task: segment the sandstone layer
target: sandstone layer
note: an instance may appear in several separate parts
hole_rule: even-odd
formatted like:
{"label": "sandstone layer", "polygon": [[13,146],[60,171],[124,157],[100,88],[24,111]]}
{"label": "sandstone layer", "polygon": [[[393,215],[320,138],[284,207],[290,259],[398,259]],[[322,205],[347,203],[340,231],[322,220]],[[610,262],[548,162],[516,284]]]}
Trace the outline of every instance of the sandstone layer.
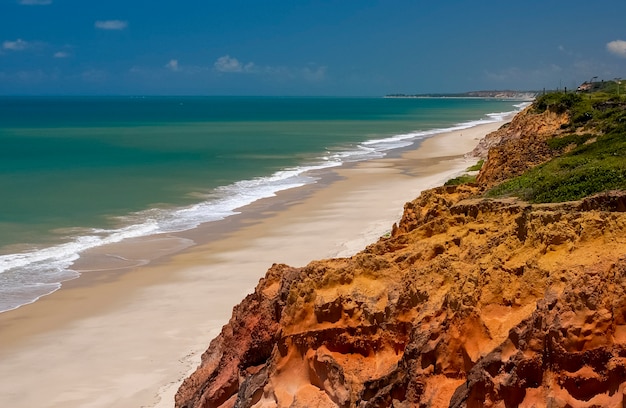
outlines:
{"label": "sandstone layer", "polygon": [[557,132],[564,117],[534,118],[523,124],[511,123],[490,150],[487,166],[481,172],[483,186],[450,186],[429,190],[405,206],[404,215],[389,235],[352,257],[315,261],[302,268],[274,265],[247,298],[233,310],[233,317],[203,355],[200,367],[183,383],[176,396],[176,407],[510,407],[521,406],[580,407],[623,406],[626,392],[626,192],[613,191],[575,202],[533,205],[514,199],[477,199],[481,188],[499,178],[504,171],[512,174],[545,158],[521,158],[518,162],[502,159],[523,145],[533,145],[540,154],[544,134]]}

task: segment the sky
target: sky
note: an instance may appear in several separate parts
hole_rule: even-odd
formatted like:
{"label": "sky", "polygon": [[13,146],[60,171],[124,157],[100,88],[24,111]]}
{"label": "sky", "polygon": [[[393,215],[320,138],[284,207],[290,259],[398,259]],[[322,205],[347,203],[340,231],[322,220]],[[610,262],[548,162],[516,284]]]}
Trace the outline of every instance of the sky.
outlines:
{"label": "sky", "polygon": [[319,96],[378,96],[393,93],[445,93],[495,89],[534,90],[574,87],[594,77],[606,80],[626,77],[626,0],[536,0],[514,1],[476,0],[472,1],[432,0],[5,0],[0,0],[0,95],[246,95]]}

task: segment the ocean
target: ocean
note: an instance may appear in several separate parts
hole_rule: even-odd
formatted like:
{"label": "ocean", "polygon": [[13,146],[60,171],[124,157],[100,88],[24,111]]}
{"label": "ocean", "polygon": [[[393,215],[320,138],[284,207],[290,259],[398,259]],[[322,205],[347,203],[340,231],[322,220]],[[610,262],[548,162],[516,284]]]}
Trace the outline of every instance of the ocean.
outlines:
{"label": "ocean", "polygon": [[257,200],[273,196],[279,191],[315,183],[325,170],[351,162],[375,159],[437,133],[498,120],[523,106],[519,101],[449,98],[331,98],[268,97],[0,97],[0,312],[14,309],[55,291],[63,282],[78,276],[71,266],[87,250],[128,239],[169,232],[184,231],[237,214],[238,209]]}

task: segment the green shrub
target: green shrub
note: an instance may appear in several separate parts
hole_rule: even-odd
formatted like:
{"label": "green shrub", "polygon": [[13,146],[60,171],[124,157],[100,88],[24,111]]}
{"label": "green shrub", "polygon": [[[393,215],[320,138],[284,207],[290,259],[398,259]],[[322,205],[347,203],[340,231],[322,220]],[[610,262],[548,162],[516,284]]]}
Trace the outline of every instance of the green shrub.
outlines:
{"label": "green shrub", "polygon": [[475,165],[471,166],[466,170],[468,171],[479,171],[482,167],[484,163],[484,159],[480,159]]}
{"label": "green shrub", "polygon": [[[567,146],[575,146],[572,150],[528,171],[493,188],[485,194],[490,197],[513,196],[532,202],[560,202],[580,199],[589,195],[613,189],[626,189],[626,103],[609,93],[601,92],[594,92],[583,96],[574,94],[552,93],[541,96],[536,100],[534,108],[538,113],[548,109],[558,112],[568,112],[572,118],[570,123],[561,127],[564,129],[582,127],[592,128],[599,136],[588,134],[570,134],[553,138],[547,141],[550,148],[558,152],[563,152]],[[597,139],[592,143],[586,143],[594,137]]]}
{"label": "green shrub", "polygon": [[547,143],[553,150],[561,151],[566,147],[574,144],[576,147],[581,145],[594,136],[590,134],[577,135],[579,134],[571,134],[566,136],[560,137],[556,137],[548,140]]}
{"label": "green shrub", "polygon": [[550,110],[557,113],[564,113],[570,110],[575,105],[581,102],[583,99],[581,95],[574,93],[552,92],[543,95],[536,99],[534,104],[534,108],[537,113],[541,113],[547,110]]}
{"label": "green shrub", "polygon": [[444,185],[448,186],[449,185],[459,185],[466,184],[475,183],[476,179],[476,176],[473,176],[466,174],[454,178],[447,181],[446,181]]}
{"label": "green shrub", "polygon": [[522,175],[507,181],[499,185],[487,192],[487,196],[493,197],[508,196],[516,196],[528,201],[537,203],[544,202],[559,202],[575,200],[597,193],[613,189],[626,189],[626,136],[622,134],[610,134],[598,138],[596,142],[589,144],[581,144],[569,153],[534,168]]}

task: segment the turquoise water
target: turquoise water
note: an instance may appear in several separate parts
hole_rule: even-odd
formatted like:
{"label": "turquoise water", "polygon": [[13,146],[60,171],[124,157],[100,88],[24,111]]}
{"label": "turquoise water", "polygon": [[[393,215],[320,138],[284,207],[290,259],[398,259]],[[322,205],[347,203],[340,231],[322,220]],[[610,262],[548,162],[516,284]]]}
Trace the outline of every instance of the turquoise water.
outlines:
{"label": "turquoise water", "polygon": [[180,231],[233,215],[239,207],[282,190],[316,182],[312,171],[341,165],[346,162],[373,159],[444,129],[471,126],[481,122],[498,120],[499,113],[514,111],[519,102],[471,99],[300,98],[190,97],[109,98],[29,98],[2,97],[0,104],[0,311],[15,308],[59,287],[60,282],[76,276],[69,266],[86,249],[123,239],[170,231]]}

